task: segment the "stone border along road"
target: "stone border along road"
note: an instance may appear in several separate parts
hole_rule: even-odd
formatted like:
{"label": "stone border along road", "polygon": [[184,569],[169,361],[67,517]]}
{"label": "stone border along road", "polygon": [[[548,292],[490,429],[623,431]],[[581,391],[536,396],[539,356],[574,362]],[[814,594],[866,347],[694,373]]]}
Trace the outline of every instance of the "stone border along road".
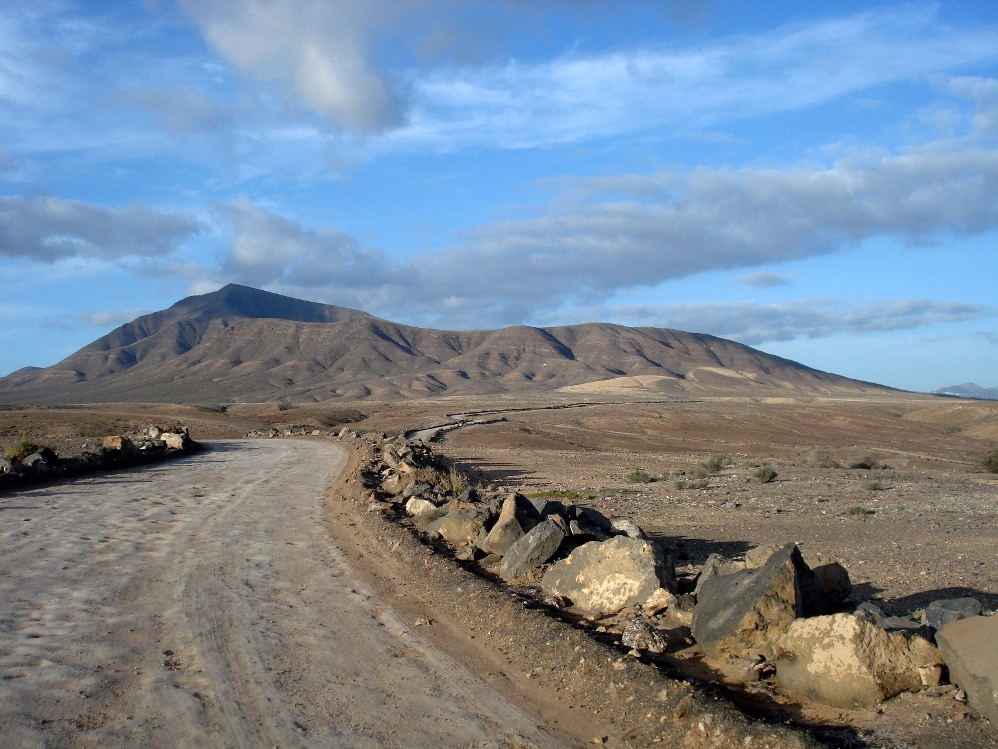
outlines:
{"label": "stone border along road", "polygon": [[214,443],[213,450],[172,463],[24,492],[0,500],[0,745],[23,747],[492,747],[556,747],[576,744],[554,734],[430,642],[375,596],[330,537],[323,492],[344,470],[350,450],[315,441],[253,440]]}
{"label": "stone border along road", "polygon": [[[348,485],[333,488],[327,507],[329,527],[339,548],[381,598],[396,597],[395,608],[410,621],[432,621],[424,630],[432,642],[484,678],[511,700],[526,700],[532,712],[552,726],[573,734],[583,743],[591,744],[596,737],[618,747],[682,747],[686,749],[801,749],[824,746],[801,730],[750,719],[714,688],[684,679],[672,679],[654,666],[626,658],[614,648],[595,640],[590,633],[547,613],[531,599],[481,577],[450,558],[452,552],[443,545],[424,544],[415,533],[375,512],[364,479],[372,477],[381,459],[370,441],[355,438],[342,442],[353,450],[355,464]],[[831,745],[837,745],[849,730],[831,730]]]}

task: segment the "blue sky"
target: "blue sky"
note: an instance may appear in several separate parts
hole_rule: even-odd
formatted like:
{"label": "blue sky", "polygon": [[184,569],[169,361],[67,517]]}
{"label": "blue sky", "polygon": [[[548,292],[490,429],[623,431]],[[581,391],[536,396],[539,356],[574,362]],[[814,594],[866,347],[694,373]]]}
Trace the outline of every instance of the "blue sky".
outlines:
{"label": "blue sky", "polygon": [[595,0],[253,0],[0,1],[0,372],[51,364],[131,318],[232,281],[360,309],[406,323],[447,328],[550,325],[600,320],[714,333],[829,371],[909,389],[927,390],[967,381],[998,386],[998,6],[982,3],[599,2]]}

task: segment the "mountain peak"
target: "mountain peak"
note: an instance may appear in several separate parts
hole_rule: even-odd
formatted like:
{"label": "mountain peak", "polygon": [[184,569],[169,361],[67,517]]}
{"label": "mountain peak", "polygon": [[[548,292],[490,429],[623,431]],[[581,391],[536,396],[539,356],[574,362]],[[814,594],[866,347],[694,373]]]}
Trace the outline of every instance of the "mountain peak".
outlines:
{"label": "mountain peak", "polygon": [[248,318],[268,318],[317,323],[340,322],[353,319],[372,317],[368,313],[358,310],[302,300],[251,287],[231,283],[214,292],[186,298],[175,304],[174,308],[193,309],[215,315],[231,313]]}

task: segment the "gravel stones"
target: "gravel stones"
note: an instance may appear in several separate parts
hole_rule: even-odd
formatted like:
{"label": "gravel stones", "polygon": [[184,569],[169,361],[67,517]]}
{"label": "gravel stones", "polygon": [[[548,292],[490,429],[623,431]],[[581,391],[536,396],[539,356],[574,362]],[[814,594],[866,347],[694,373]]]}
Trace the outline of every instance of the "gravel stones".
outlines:
{"label": "gravel stones", "polygon": [[904,691],[917,692],[923,687],[923,678],[919,672],[939,665],[941,658],[938,650],[921,637],[907,637],[899,633],[888,633],[862,617],[844,613],[796,620],[774,644],[778,682],[781,688],[825,704],[845,709],[858,709],[871,707]]}
{"label": "gravel stones", "polygon": [[557,551],[565,537],[565,532],[557,523],[547,520],[537,525],[511,545],[502,558],[499,570],[500,578],[509,581],[524,577],[548,561]]}
{"label": "gravel stones", "polygon": [[627,606],[635,606],[645,603],[654,592],[669,582],[659,579],[663,564],[659,554],[650,542],[619,536],[604,542],[589,542],[575,549],[567,558],[552,565],[544,575],[541,584],[545,593],[566,597],[579,609],[589,614],[604,615],[615,613]]}
{"label": "gravel stones", "polygon": [[993,725],[998,725],[998,634],[998,614],[988,617],[976,616],[946,623],[936,634],[936,639],[944,661],[949,670],[950,680],[966,692],[969,704],[975,709],[988,717]]}
{"label": "gravel stones", "polygon": [[712,577],[702,585],[693,617],[692,634],[705,653],[715,657],[728,653],[744,655],[769,651],[773,639],[787,630],[794,620],[803,613],[798,574],[807,568],[795,544],[788,544],[769,558],[764,566],[757,570],[744,570],[721,577]]}

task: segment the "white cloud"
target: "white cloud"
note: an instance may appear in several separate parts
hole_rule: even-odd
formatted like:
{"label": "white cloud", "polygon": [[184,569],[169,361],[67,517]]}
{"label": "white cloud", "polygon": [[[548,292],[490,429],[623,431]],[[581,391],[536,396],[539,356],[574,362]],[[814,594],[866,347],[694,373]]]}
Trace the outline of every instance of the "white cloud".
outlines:
{"label": "white cloud", "polygon": [[164,256],[174,249],[180,241],[200,232],[200,227],[196,219],[190,215],[167,214],[133,203],[116,208],[108,208],[81,201],[49,197],[26,198],[19,196],[0,197],[0,255],[10,258],[21,257],[49,263],[69,257],[113,259],[129,256],[147,257]]}
{"label": "white cloud", "polygon": [[398,15],[395,3],[378,0],[341,0],[337,2],[317,2],[313,0],[245,0],[237,4],[220,0],[181,0],[182,7],[195,19],[207,39],[221,56],[239,68],[266,83],[277,83],[295,92],[312,108],[326,113],[361,133],[375,132],[403,124],[404,105],[399,86],[386,75],[373,60],[371,35],[373,28]]}
{"label": "white cloud", "polygon": [[[229,227],[233,245],[212,280],[232,280],[308,296],[322,295],[325,300],[446,327],[520,322],[547,317],[552,311],[598,305],[622,291],[653,287],[668,280],[719,269],[755,267],[841,251],[870,238],[892,235],[912,245],[930,245],[946,237],[971,235],[998,228],[998,151],[979,149],[948,150],[934,146],[898,155],[851,154],[830,166],[799,166],[791,168],[694,169],[687,174],[611,176],[604,191],[599,179],[586,179],[583,191],[569,188],[569,198],[556,200],[542,217],[490,223],[468,234],[462,242],[443,249],[398,258],[365,246],[337,229],[312,230],[241,200],[216,207],[216,216]],[[757,284],[774,282],[775,274],[757,273],[746,276]],[[639,192],[643,200],[627,199],[627,190]]]}
{"label": "white cloud", "polygon": [[804,299],[782,304],[759,304],[755,302],[714,303],[607,307],[598,312],[603,316],[633,324],[673,328],[716,335],[752,345],[803,338],[821,338],[839,334],[863,334],[912,329],[935,324],[973,321],[998,315],[998,308],[947,301],[933,301],[922,299],[881,300],[852,303],[831,299]]}

